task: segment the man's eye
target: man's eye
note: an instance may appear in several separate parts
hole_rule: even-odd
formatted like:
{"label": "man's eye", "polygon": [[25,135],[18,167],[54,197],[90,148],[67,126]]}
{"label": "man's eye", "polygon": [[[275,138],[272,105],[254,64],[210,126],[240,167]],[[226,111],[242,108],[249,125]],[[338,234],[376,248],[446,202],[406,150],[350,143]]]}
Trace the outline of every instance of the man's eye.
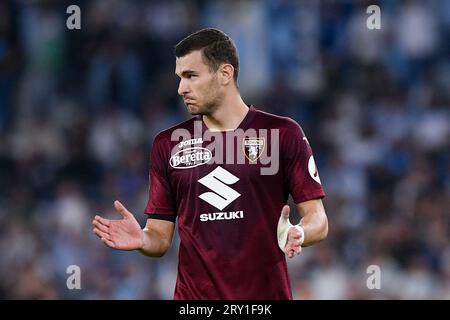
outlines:
{"label": "man's eye", "polygon": [[198,75],[190,74],[186,77],[189,79],[190,79],[197,76]]}

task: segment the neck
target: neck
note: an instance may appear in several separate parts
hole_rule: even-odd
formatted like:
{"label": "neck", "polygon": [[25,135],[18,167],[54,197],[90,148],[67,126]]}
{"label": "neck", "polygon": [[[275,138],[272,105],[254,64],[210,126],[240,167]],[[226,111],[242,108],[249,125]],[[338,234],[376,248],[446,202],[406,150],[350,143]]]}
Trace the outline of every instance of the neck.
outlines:
{"label": "neck", "polygon": [[203,115],[203,120],[208,129],[212,131],[222,131],[233,130],[237,129],[239,125],[243,120],[247,114],[249,110],[248,106],[244,102],[239,94],[224,100],[217,110],[213,113],[208,115]]}

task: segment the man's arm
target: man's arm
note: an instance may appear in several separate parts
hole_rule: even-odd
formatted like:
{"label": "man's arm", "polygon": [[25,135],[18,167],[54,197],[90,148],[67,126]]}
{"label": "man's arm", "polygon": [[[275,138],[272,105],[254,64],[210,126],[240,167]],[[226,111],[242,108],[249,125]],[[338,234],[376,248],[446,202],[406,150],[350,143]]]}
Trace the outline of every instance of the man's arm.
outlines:
{"label": "man's arm", "polygon": [[287,255],[290,258],[301,252],[301,248],[304,247],[309,246],[325,239],[328,233],[328,221],[321,199],[316,199],[303,202],[297,204],[297,209],[301,217],[300,223],[298,224],[301,228],[291,225],[289,221],[289,214],[290,208],[286,204],[283,208],[278,226],[277,234],[280,247]]}
{"label": "man's arm", "polygon": [[321,199],[314,199],[297,204],[297,209],[301,217],[299,225],[304,229],[305,237],[302,246],[306,247],[323,240],[327,237],[328,231],[328,221],[323,204]]}
{"label": "man's arm", "polygon": [[148,219],[145,227],[142,231],[142,245],[140,249],[138,249],[142,254],[153,257],[160,257],[164,255],[170,247],[172,242],[175,227],[175,223],[171,221],[162,220],[156,219]]}

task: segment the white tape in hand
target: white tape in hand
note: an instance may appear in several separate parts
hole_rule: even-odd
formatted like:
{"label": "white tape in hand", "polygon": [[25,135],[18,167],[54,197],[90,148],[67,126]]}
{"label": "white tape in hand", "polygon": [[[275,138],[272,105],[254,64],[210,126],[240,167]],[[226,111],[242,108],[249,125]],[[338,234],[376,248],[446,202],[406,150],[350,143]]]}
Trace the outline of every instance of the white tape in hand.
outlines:
{"label": "white tape in hand", "polygon": [[300,246],[303,244],[305,235],[303,227],[299,225],[292,225],[289,220],[289,216],[285,216],[282,213],[278,222],[277,230],[277,234],[278,244],[280,248],[284,253],[285,251],[285,247],[287,242],[288,232],[290,228],[291,227],[295,227],[300,233]]}

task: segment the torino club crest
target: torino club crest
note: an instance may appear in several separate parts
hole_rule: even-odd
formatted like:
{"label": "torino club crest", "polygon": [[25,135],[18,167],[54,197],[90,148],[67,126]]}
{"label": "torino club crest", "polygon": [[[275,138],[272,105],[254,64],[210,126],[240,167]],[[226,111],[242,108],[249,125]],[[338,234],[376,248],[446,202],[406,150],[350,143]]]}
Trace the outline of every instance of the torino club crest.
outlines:
{"label": "torino club crest", "polygon": [[243,148],[244,154],[249,161],[252,162],[256,162],[256,161],[261,155],[265,147],[265,138],[253,138],[245,137],[243,140]]}

